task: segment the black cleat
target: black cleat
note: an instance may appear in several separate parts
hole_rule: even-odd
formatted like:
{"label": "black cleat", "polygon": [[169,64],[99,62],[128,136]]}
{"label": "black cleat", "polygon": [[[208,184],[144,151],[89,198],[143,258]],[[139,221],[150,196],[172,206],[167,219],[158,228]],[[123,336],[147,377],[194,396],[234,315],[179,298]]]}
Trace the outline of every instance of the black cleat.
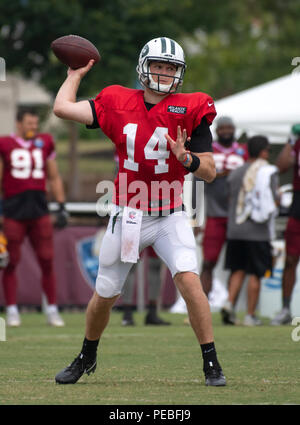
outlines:
{"label": "black cleat", "polygon": [[204,370],[205,378],[205,385],[208,386],[225,386],[226,384],[226,379],[224,375],[223,374],[221,367],[210,367]]}
{"label": "black cleat", "polygon": [[63,384],[75,384],[84,373],[90,375],[90,373],[94,373],[96,369],[97,363],[96,357],[92,360],[88,359],[81,354],[77,357],[76,357],[72,363],[64,369],[59,372],[55,377],[56,383]]}
{"label": "black cleat", "polygon": [[228,310],[228,309],[223,307],[221,310],[221,315],[223,324],[228,325],[236,325],[237,323],[235,314],[232,310]]}
{"label": "black cleat", "polygon": [[135,326],[135,322],[134,322],[133,318],[129,318],[127,319],[123,318],[122,321],[122,326]]}
{"label": "black cleat", "polygon": [[171,323],[163,320],[163,319],[156,315],[151,314],[147,314],[145,318],[145,325],[161,325],[165,326],[167,325],[171,325]]}
{"label": "black cleat", "polygon": [[132,309],[127,307],[124,312],[122,322],[122,326],[135,326],[135,323],[133,317]]}

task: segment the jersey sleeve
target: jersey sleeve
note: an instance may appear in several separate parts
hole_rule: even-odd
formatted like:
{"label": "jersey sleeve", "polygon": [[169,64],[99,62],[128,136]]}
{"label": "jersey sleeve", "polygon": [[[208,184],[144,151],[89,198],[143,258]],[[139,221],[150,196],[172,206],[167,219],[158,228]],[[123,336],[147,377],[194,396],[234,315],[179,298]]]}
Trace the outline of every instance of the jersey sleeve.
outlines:
{"label": "jersey sleeve", "polygon": [[3,148],[4,144],[3,143],[4,140],[1,136],[0,138],[0,158],[3,154]]}
{"label": "jersey sleeve", "polygon": [[205,117],[209,127],[212,123],[217,114],[214,104],[214,102],[212,98],[208,95],[204,93],[200,94],[199,92],[199,102],[198,104],[195,112],[194,127],[195,129],[201,122],[203,117]]}
{"label": "jersey sleeve", "polygon": [[89,100],[91,107],[93,115],[93,124],[85,126],[89,129],[101,128],[105,132],[106,118],[106,113],[109,109],[113,107],[113,103],[117,92],[117,86],[108,86],[101,91],[94,99]]}
{"label": "jersey sleeve", "polygon": [[89,129],[95,129],[100,128],[98,121],[96,110],[95,104],[95,100],[92,99],[90,100],[89,101],[92,111],[93,117],[93,123],[90,125],[86,125],[86,128]]}

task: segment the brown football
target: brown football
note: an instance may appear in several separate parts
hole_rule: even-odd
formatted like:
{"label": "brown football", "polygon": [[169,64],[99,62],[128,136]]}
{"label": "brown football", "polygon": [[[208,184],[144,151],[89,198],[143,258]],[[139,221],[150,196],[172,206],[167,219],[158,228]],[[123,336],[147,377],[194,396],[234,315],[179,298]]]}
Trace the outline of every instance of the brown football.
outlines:
{"label": "brown football", "polygon": [[66,65],[73,69],[77,69],[85,66],[88,64],[89,60],[94,59],[96,64],[100,61],[101,57],[97,48],[88,40],[84,38],[77,35],[66,35],[68,36],[63,36],[55,40],[51,43],[51,47],[54,53],[59,60]]}

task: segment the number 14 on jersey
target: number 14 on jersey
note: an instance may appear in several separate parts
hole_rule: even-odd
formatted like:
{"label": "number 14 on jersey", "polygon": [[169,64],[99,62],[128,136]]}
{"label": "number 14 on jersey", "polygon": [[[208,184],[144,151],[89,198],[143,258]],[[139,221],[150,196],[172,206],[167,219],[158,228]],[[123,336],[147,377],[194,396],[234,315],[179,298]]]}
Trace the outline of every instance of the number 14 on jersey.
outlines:
{"label": "number 14 on jersey", "polygon": [[[164,127],[156,127],[152,135],[146,145],[144,151],[145,159],[153,160],[157,160],[157,164],[155,165],[154,170],[155,174],[167,173],[169,170],[169,166],[166,162],[166,159],[170,157],[170,152],[167,148],[167,141],[164,135],[168,133],[168,128]],[[126,143],[127,153],[128,159],[125,159],[124,164],[124,168],[130,170],[138,172],[139,170],[139,163],[135,162],[134,159],[136,148],[135,144],[136,140],[136,136],[138,129],[138,124],[129,123],[123,128],[123,132],[126,136]]]}

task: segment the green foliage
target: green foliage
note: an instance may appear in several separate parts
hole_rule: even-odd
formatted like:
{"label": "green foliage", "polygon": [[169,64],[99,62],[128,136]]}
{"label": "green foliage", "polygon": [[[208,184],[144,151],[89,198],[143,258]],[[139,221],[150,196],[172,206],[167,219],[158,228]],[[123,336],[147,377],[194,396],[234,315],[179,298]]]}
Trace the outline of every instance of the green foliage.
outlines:
{"label": "green foliage", "polygon": [[292,72],[291,59],[300,55],[298,43],[300,33],[298,24],[300,17],[300,3],[294,0],[256,1],[248,0],[241,2],[226,2],[227,8],[231,8],[232,16],[223,27],[216,27],[211,32],[197,31],[189,37],[187,45],[191,53],[188,57],[188,70],[185,81],[184,91],[206,91],[216,98],[220,98],[279,77]]}
{"label": "green foliage", "polygon": [[63,35],[70,34],[77,34],[83,36],[93,42],[98,48],[104,60],[83,80],[79,94],[90,95],[109,84],[133,84],[135,77],[135,67],[139,51],[145,42],[154,37],[163,34],[167,36],[178,37],[182,31],[181,17],[186,15],[188,24],[193,11],[194,1],[190,0],[173,1],[169,0],[164,1],[156,0],[149,2],[145,0],[115,0],[111,2],[101,1],[73,0],[69,2],[63,2],[56,0],[22,0],[12,0],[7,4],[0,6],[0,24],[1,30],[0,47],[1,55],[6,59],[8,70],[18,70],[28,77],[35,75],[39,75],[43,84],[52,92],[56,92],[67,70],[55,57],[51,51],[50,45],[53,40]]}
{"label": "green foliage", "polygon": [[55,0],[12,0],[0,3],[0,55],[6,59],[8,71],[19,71],[26,77],[40,78],[41,83],[54,94],[57,90],[66,74],[66,67],[57,61],[50,48],[51,42],[60,36],[73,33],[86,37],[97,46],[102,56],[102,61],[83,79],[78,96],[93,96],[108,84],[120,84],[134,86],[136,78],[135,68],[139,51],[146,41],[156,36],[165,35],[183,42],[187,55],[188,68],[185,82],[184,91],[206,91],[218,98],[280,76],[292,71],[291,61],[293,57],[300,55],[298,45],[299,35],[300,2],[296,0],[245,0],[241,2],[230,0],[223,2],[216,0],[205,1],[201,0],[114,0],[109,2],[102,0],[73,0],[66,2]]}

